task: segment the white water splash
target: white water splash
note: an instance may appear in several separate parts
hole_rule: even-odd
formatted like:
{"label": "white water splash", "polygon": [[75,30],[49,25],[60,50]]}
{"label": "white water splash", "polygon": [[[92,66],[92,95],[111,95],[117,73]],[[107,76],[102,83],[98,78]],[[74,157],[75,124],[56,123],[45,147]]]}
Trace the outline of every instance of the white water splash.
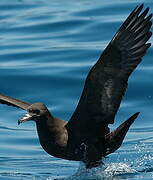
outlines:
{"label": "white water splash", "polygon": [[107,164],[94,168],[90,169],[86,169],[83,163],[80,163],[80,165],[76,173],[70,177],[61,179],[59,180],[96,180],[111,179],[116,180],[120,178],[114,177],[124,174],[135,173],[137,172],[128,165],[129,164],[123,163],[113,163]]}
{"label": "white water splash", "polygon": [[109,177],[113,177],[113,176],[125,174],[130,173],[134,173],[138,172],[136,170],[131,168],[128,164],[124,163],[111,163],[111,165],[110,163],[104,171],[105,176]]}

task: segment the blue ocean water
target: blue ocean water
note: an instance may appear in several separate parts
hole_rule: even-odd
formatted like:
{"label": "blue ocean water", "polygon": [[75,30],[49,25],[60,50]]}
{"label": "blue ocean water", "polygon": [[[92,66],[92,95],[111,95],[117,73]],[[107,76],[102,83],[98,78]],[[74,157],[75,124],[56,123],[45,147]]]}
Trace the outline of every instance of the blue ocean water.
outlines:
{"label": "blue ocean water", "polygon": [[[31,103],[38,102],[42,102],[46,104],[55,116],[68,121],[76,106],[81,93],[86,75],[123,21],[135,6],[141,3],[145,3],[145,6],[149,6],[153,12],[153,0],[115,0],[95,0],[91,1],[87,0],[68,0],[64,1],[56,0],[12,0],[0,0],[0,7],[0,93],[15,97]],[[0,104],[0,180],[38,180],[69,179],[75,180],[86,179],[111,179],[115,180],[124,179],[141,179],[148,180],[153,179],[153,60],[153,46],[152,46],[137,69],[132,75],[129,80],[129,86],[118,113],[116,117],[116,123],[111,128],[116,127],[133,113],[140,111],[140,115],[130,130],[121,148],[116,152],[104,160],[105,166],[91,170],[86,170],[83,165],[76,162],[59,159],[50,156],[43,151],[39,144],[34,122],[29,122],[18,126],[17,121],[25,112],[22,110]]]}

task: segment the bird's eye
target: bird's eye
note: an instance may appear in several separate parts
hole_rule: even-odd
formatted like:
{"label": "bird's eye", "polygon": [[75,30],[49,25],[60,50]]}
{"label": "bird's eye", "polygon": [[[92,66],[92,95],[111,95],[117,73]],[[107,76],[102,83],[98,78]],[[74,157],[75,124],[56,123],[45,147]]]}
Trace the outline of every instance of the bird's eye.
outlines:
{"label": "bird's eye", "polygon": [[35,114],[39,114],[40,112],[40,110],[36,109],[37,110],[33,110],[34,115]]}

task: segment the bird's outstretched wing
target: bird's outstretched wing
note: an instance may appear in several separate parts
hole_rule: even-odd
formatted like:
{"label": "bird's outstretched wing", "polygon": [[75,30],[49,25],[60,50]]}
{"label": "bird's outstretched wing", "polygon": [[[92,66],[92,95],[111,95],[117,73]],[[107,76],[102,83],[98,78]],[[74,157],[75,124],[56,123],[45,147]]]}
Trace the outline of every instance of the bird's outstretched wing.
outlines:
{"label": "bird's outstretched wing", "polygon": [[9,106],[12,106],[26,110],[27,110],[27,108],[32,104],[30,104],[26,102],[24,102],[20,100],[7,96],[6,96],[2,94],[0,94],[0,102],[1,104],[5,104]]}
{"label": "bird's outstretched wing", "polygon": [[66,127],[74,131],[77,129],[77,132],[84,133],[91,131],[94,129],[96,131],[98,127],[103,127],[104,131],[103,134],[108,133],[108,128],[104,128],[110,124],[114,123],[114,118],[117,111],[119,107],[123,96],[127,87],[127,82],[130,75],[141,61],[147,50],[151,45],[151,43],[147,43],[152,34],[150,31],[152,24],[151,20],[152,14],[148,15],[149,8],[145,9],[142,13],[143,4],[136,7],[121,26],[115,35],[102,54],[97,62],[92,68],[89,73],[86,79],[84,89],[77,107]]}

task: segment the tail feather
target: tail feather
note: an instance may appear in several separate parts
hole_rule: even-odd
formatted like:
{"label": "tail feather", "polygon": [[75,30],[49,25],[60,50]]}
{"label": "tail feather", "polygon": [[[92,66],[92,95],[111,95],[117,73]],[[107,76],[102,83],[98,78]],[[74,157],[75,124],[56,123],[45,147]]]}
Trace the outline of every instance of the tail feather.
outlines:
{"label": "tail feather", "polygon": [[107,146],[107,150],[105,155],[111,154],[112,153],[118,149],[121,145],[131,125],[137,117],[139,114],[139,112],[138,112],[133,115],[127,120],[123,123],[116,129],[112,132],[108,133],[105,137],[105,139],[107,143],[106,148]]}

